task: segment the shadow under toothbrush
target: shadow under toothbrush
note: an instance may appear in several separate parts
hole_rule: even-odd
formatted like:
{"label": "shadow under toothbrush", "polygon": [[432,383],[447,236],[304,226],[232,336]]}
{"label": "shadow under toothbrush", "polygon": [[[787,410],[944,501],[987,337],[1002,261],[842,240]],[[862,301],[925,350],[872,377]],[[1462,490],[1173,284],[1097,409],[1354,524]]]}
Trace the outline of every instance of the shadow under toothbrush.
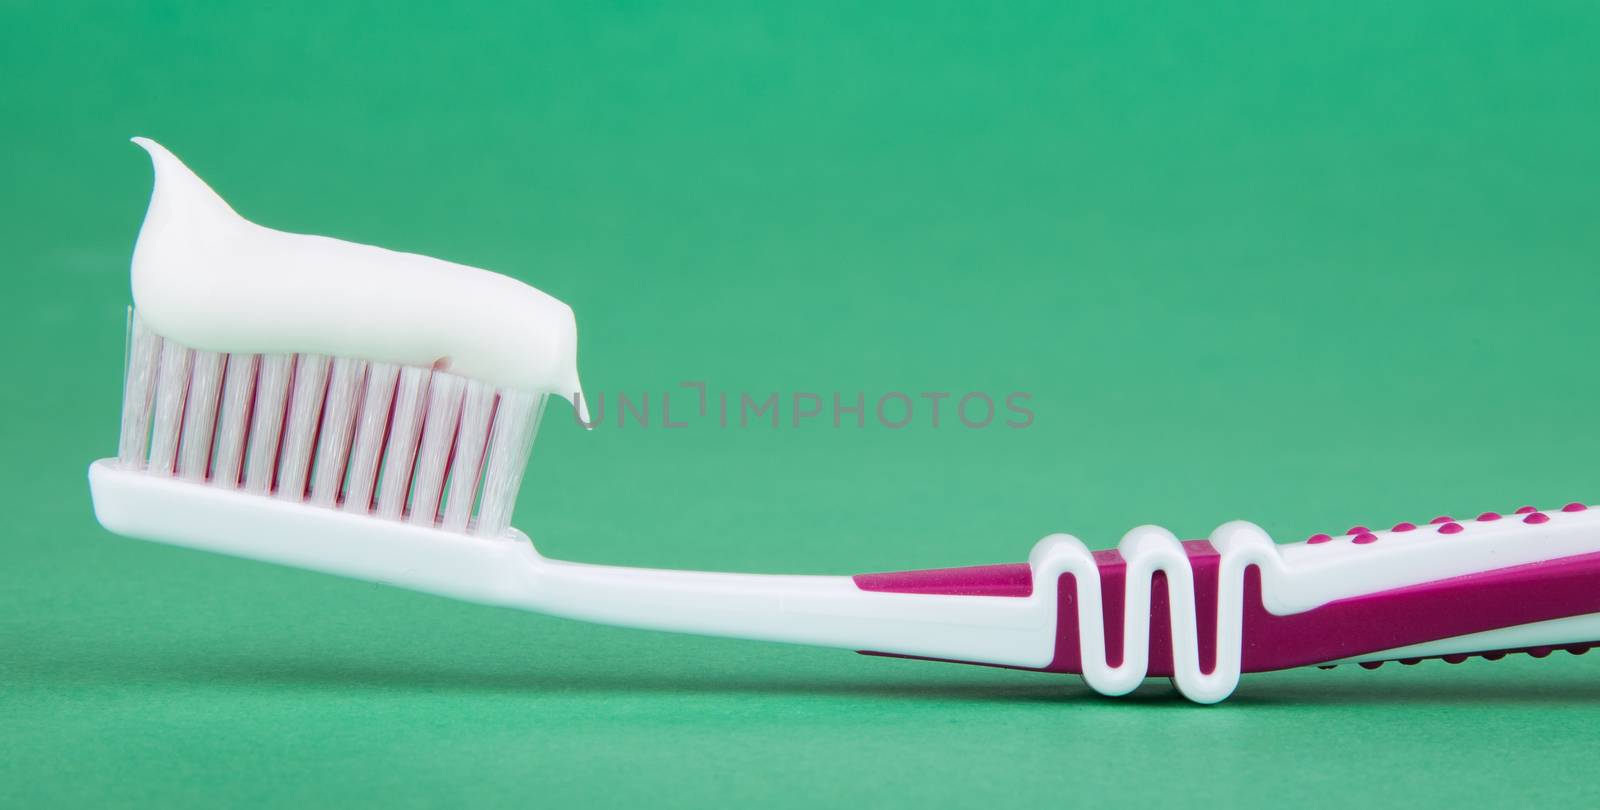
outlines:
{"label": "shadow under toothbrush", "polygon": [[1508,679],[1452,669],[1421,679],[1421,671],[1402,678],[1376,673],[1342,676],[1299,671],[1249,676],[1231,700],[1213,707],[1190,703],[1162,679],[1153,679],[1128,696],[1106,699],[1075,678],[1043,674],[1009,673],[958,682],[906,677],[899,673],[797,676],[732,673],[711,666],[693,673],[634,673],[596,666],[593,670],[569,665],[556,672],[533,665],[521,670],[351,656],[306,655],[286,658],[249,655],[108,656],[103,649],[84,661],[37,659],[27,669],[56,683],[198,685],[228,688],[351,690],[374,695],[447,692],[488,695],[613,694],[704,697],[724,696],[823,697],[988,703],[1037,703],[1070,706],[1173,706],[1189,711],[1225,711],[1232,707],[1260,709],[1328,706],[1439,705],[1586,705],[1600,702],[1600,681],[1586,677]]}

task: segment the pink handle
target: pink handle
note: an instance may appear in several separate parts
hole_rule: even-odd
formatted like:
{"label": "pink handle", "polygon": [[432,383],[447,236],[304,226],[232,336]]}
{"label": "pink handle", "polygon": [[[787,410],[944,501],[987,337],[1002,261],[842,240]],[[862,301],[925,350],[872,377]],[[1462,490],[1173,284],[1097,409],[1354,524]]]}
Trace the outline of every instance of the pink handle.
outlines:
{"label": "pink handle", "polygon": [[[1245,575],[1242,663],[1243,672],[1263,672],[1344,660],[1423,643],[1533,623],[1600,612],[1600,552],[1494,570],[1338,600],[1304,612],[1279,617],[1263,606],[1259,568],[1251,567]],[[1032,594],[1032,576],[1027,563],[907,572],[857,575],[853,581],[865,591],[1021,598]],[[1208,674],[1215,668],[1219,555],[1208,541],[1188,541],[1183,544],[1194,572],[1201,669]],[[1122,663],[1126,566],[1118,550],[1095,551],[1104,599],[1107,664],[1114,667]],[[1043,671],[1081,673],[1075,577],[1066,573],[1059,583],[1055,658]],[[1169,676],[1173,673],[1168,591],[1164,574],[1157,572],[1152,583],[1149,676]],[[1473,652],[1495,660],[1507,652],[1524,652],[1543,658],[1553,647],[1535,647],[1512,650],[1485,650]],[[1584,653],[1600,639],[1562,645],[1573,654]],[[1463,654],[1442,656],[1454,664],[1469,657]],[[1371,668],[1382,662],[1362,662]]]}

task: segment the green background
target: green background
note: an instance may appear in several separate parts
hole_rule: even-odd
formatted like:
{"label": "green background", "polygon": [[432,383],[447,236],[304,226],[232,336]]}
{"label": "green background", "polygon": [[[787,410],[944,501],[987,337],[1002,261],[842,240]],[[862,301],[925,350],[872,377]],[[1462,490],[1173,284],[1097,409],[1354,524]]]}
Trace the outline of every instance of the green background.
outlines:
{"label": "green background", "polygon": [[1029,391],[1037,420],[1026,430],[906,427],[601,428],[587,434],[562,418],[544,428],[515,519],[549,556],[597,562],[772,572],[837,573],[1019,560],[1042,534],[1067,530],[1102,548],[1141,522],[1200,537],[1225,519],[1251,518],[1285,541],[1344,526],[1596,498],[1595,260],[1600,249],[1600,9],[1590,3],[1125,3],[691,8],[634,3],[492,8],[150,3],[138,8],[0,2],[0,230],[4,360],[0,557],[0,804],[773,805],[816,803],[1019,805],[1137,800],[1321,807],[1356,801],[1594,804],[1600,656],[1250,676],[1227,704],[1195,708],[1156,682],[1127,699],[1100,699],[1072,678],[586,626],[115,538],[92,521],[84,466],[115,448],[128,258],[151,182],[135,133],[160,139],[257,222],[447,257],[519,276],[571,303],[580,317],[582,372],[592,395],[670,391],[687,412],[686,379],[723,391]]}

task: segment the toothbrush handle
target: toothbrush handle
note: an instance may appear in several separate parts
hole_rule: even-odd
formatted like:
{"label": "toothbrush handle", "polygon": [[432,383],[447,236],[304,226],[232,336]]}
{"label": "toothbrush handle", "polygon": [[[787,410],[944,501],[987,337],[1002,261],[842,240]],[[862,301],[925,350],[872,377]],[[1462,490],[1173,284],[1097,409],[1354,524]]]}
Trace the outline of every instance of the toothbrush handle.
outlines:
{"label": "toothbrush handle", "polygon": [[871,653],[1081,674],[1092,688],[1109,695],[1126,694],[1151,675],[1170,677],[1186,697],[1201,702],[1221,701],[1235,689],[1241,674],[1308,665],[1447,657],[1525,649],[1540,655],[1553,646],[1579,651],[1600,639],[1600,513],[1575,504],[1559,512],[1414,526],[1406,523],[1384,533],[1359,529],[1340,537],[1279,546],[1253,523],[1226,523],[1205,540],[1183,542],[1157,526],[1131,530],[1115,550],[1092,552],[1074,537],[1055,534],[1037,543],[1026,564],[843,577],[769,577],[543,564],[525,606],[571,617],[638,627],[840,647]]}
{"label": "toothbrush handle", "polygon": [[1581,652],[1600,639],[1600,512],[1575,503],[1556,511],[1398,526],[1387,532],[1358,531],[1281,546],[1249,522],[1224,523],[1205,540],[1182,542],[1163,529],[1147,525],[1129,532],[1115,550],[1093,552],[1068,535],[1046,536],[1020,565],[857,576],[783,576],[653,570],[567,563],[541,557],[521,533],[482,538],[324,509],[148,474],[102,459],[88,470],[97,519],[119,534],[394,585],[459,599],[630,627],[828,646],[905,656],[1081,674],[1091,687],[1107,695],[1131,692],[1147,675],[1169,675],[1186,697],[1203,702],[1220,701],[1235,689],[1240,673],[1315,664],[1444,658],[1521,649],[1538,656],[1556,647]]}

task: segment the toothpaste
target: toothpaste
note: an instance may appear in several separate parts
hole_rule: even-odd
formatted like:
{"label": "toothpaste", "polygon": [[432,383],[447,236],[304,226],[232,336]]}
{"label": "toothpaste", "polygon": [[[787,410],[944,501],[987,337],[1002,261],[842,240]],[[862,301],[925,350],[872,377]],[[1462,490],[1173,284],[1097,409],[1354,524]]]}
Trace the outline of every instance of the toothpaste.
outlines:
{"label": "toothpaste", "polygon": [[168,150],[147,138],[132,139],[152,156],[156,182],[132,260],[132,294],[141,319],[153,331],[192,348],[239,353],[315,353],[445,370],[504,388],[562,396],[582,408],[574,313],[567,304],[521,281],[494,272],[418,255],[330,238],[277,231],[245,220]]}

